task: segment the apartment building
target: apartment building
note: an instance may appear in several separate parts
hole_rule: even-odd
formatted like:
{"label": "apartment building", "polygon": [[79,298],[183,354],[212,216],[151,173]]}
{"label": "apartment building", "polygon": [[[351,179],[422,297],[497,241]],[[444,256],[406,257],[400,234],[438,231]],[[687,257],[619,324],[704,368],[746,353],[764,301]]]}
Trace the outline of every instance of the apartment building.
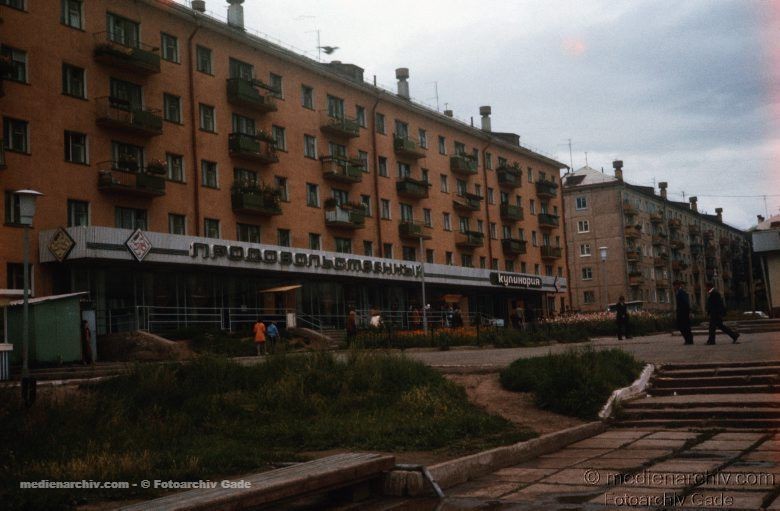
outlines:
{"label": "apartment building", "polygon": [[774,318],[780,317],[780,215],[771,216],[767,219],[759,215],[757,225],[750,230],[753,248],[758,264],[757,270],[760,274],[760,289],[757,302],[766,304],[768,313]]}
{"label": "apartment building", "polygon": [[745,308],[748,302],[748,261],[750,250],[745,232],[723,223],[722,208],[716,208],[716,216],[698,212],[697,197],[690,197],[688,202],[671,201],[667,195],[668,182],[659,183],[659,194],[651,187],[633,185],[623,180],[623,162],[615,160],[613,176],[586,166],[563,177],[563,190],[569,260],[570,289],[572,306],[575,310],[590,311],[604,310],[622,295],[628,301],[642,302],[643,309],[666,311],[674,309],[674,281],[683,281],[694,305],[701,310],[706,298],[706,282],[712,282],[722,293],[731,308]]}
{"label": "apartment building", "polygon": [[34,189],[42,192],[34,225],[34,295],[88,290],[99,319],[99,331],[136,326],[140,308],[161,307],[186,315],[197,309],[288,309],[318,317],[342,317],[350,307],[400,308],[419,305],[422,278],[428,289],[427,301],[435,308],[453,303],[465,310],[503,318],[518,301],[549,314],[567,308],[560,177],[561,162],[523,147],[517,134],[492,132],[490,107],[482,107],[479,128],[410,101],[408,69],[397,69],[398,91],[388,91],[364,81],[362,69],[354,64],[315,61],[250,34],[243,25],[242,0],[230,0],[227,23],[205,14],[202,0],[186,6],[163,0],[0,0],[3,149],[0,155],[4,224],[0,228],[0,281],[10,288],[21,288],[22,235],[14,189]]}

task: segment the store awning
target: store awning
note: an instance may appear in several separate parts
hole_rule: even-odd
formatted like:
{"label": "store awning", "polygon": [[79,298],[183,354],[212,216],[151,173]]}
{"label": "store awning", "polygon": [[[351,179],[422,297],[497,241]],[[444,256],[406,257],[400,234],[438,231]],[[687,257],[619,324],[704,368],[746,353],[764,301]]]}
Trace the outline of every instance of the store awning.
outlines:
{"label": "store awning", "polygon": [[16,300],[23,297],[23,290],[9,289],[0,289],[0,307],[6,306],[12,301]]}
{"label": "store awning", "polygon": [[303,286],[299,285],[288,285],[286,286],[281,286],[267,289],[259,291],[259,293],[267,293],[284,292],[294,290],[299,288]]}

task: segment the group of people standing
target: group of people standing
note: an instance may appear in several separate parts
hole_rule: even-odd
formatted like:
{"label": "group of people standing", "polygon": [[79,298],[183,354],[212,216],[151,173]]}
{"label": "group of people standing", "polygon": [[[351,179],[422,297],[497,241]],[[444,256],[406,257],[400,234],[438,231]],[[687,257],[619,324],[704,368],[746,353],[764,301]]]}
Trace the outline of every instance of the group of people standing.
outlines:
{"label": "group of people standing", "polygon": [[259,317],[253,327],[254,341],[258,356],[269,354],[269,344],[271,352],[276,348],[279,338],[279,331],[275,321],[271,321],[267,328],[261,317],[260,319]]}
{"label": "group of people standing", "polygon": [[510,323],[514,329],[527,330],[532,332],[536,332],[537,315],[533,307],[524,307],[524,302],[518,302],[510,315]]}

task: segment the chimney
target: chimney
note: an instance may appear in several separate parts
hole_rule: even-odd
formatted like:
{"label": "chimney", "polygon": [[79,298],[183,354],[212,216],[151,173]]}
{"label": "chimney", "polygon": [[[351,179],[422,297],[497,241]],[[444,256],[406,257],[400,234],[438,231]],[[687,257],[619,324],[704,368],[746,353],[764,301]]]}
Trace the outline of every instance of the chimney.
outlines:
{"label": "chimney", "polygon": [[191,5],[192,9],[196,11],[201,13],[205,13],[206,8],[206,4],[205,0],[192,0]]}
{"label": "chimney", "polygon": [[244,0],[226,0],[230,4],[228,8],[228,25],[232,27],[237,29],[244,30],[244,19],[243,6],[240,4],[243,4]]}
{"label": "chimney", "polygon": [[691,211],[698,212],[697,200],[697,196],[692,196],[689,199]]}
{"label": "chimney", "polygon": [[398,90],[397,95],[405,99],[410,99],[409,85],[408,81],[409,75],[409,68],[397,68],[396,71],[396,77],[398,80]]}
{"label": "chimney", "polygon": [[491,106],[481,106],[479,110],[481,117],[481,128],[483,131],[490,132],[492,131],[491,124],[491,120],[490,116],[492,112]]}
{"label": "chimney", "polygon": [[443,113],[446,116],[452,118],[454,115],[453,110],[447,109],[448,110],[444,110]]}
{"label": "chimney", "polygon": [[757,215],[758,224],[759,223],[761,223],[765,221],[765,217],[761,215]]}
{"label": "chimney", "polygon": [[722,223],[723,219],[722,216],[723,208],[716,208],[715,211],[718,222]]}
{"label": "chimney", "polygon": [[666,200],[667,198],[667,191],[668,183],[666,182],[659,182],[658,184],[660,191],[660,196],[661,198]]}
{"label": "chimney", "polygon": [[615,176],[619,181],[623,181],[623,173],[622,169],[623,165],[623,161],[621,160],[616,160],[614,161],[613,162],[613,167]]}

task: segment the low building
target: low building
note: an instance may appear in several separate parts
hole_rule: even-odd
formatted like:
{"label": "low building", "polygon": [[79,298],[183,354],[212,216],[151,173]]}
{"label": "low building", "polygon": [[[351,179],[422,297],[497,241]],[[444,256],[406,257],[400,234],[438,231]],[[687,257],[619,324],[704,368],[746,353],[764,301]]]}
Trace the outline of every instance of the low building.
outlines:
{"label": "low building", "polygon": [[780,214],[766,219],[759,217],[759,222],[751,231],[753,250],[758,257],[765,296],[772,317],[780,317]]}

